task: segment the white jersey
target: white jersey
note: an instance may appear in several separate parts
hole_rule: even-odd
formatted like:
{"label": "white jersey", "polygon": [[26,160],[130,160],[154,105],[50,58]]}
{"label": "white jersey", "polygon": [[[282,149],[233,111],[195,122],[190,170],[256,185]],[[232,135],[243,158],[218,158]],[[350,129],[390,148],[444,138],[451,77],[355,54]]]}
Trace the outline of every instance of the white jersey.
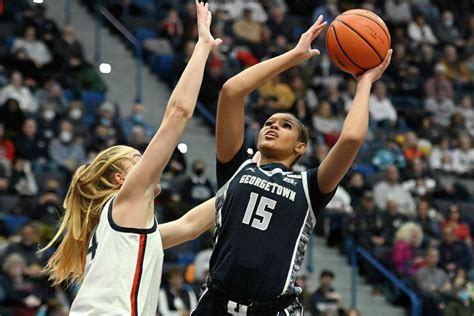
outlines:
{"label": "white jersey", "polygon": [[156,219],[150,224],[150,228],[145,229],[123,228],[114,223],[112,217],[112,202],[115,198],[111,198],[104,207],[97,227],[90,240],[87,257],[85,276],[83,282],[71,308],[70,315],[74,316],[93,315],[101,316],[110,315],[156,316],[162,270],[163,260],[163,250],[161,238]]}

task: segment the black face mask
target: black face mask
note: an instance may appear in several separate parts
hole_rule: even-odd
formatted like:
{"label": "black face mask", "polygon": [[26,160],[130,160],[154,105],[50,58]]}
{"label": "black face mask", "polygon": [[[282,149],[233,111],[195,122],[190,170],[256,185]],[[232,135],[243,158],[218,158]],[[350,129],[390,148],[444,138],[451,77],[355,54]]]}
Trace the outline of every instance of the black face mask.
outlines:
{"label": "black face mask", "polygon": [[192,171],[198,176],[201,176],[203,174],[204,170],[203,168],[197,168]]}

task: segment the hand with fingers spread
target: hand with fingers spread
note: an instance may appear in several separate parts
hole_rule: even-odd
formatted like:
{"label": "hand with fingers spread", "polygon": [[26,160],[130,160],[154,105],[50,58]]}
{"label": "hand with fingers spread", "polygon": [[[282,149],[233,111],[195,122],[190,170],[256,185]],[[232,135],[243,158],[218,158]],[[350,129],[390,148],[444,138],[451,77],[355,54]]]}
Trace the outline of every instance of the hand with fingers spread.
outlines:
{"label": "hand with fingers spread", "polygon": [[382,75],[390,63],[392,54],[392,49],[389,49],[385,58],[382,62],[382,63],[375,67],[366,71],[363,73],[359,75],[354,75],[355,79],[359,82],[363,80],[368,80],[372,83],[376,81],[381,78]]}
{"label": "hand with fingers spread", "polygon": [[197,18],[198,31],[199,37],[198,42],[204,43],[208,45],[212,48],[219,46],[222,42],[221,38],[214,39],[210,31],[210,29],[212,18],[212,14],[209,8],[209,3],[199,2],[196,0]]}
{"label": "hand with fingers spread", "polygon": [[294,49],[297,52],[305,56],[305,59],[307,59],[320,54],[320,51],[317,49],[312,49],[311,46],[312,43],[319,35],[326,26],[327,22],[322,20],[324,16],[320,15],[316,22],[304,33],[301,36],[297,44]]}

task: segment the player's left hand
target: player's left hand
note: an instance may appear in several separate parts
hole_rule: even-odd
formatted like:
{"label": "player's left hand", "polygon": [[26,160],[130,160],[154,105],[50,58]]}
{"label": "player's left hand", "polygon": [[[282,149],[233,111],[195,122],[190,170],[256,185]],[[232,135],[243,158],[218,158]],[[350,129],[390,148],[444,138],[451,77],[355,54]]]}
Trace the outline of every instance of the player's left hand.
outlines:
{"label": "player's left hand", "polygon": [[312,42],[318,37],[327,24],[327,22],[322,20],[324,16],[320,15],[316,22],[304,33],[301,36],[297,44],[294,49],[297,52],[303,55],[306,59],[310,58],[314,56],[320,55],[320,51],[317,49],[312,49],[311,46]]}
{"label": "player's left hand", "polygon": [[210,28],[212,20],[212,14],[209,8],[209,3],[199,2],[196,0],[197,19],[198,31],[199,38],[198,41],[206,44],[211,48],[219,46],[222,42],[221,38],[214,39],[210,31]]}

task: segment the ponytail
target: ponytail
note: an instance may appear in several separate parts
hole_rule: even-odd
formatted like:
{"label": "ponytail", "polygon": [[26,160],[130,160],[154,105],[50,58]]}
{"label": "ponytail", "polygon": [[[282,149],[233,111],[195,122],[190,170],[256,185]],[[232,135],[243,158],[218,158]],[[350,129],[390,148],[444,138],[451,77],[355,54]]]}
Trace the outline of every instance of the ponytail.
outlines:
{"label": "ponytail", "polygon": [[74,174],[67,192],[63,205],[65,212],[59,229],[54,237],[42,251],[49,249],[62,237],[58,248],[46,265],[45,269],[54,285],[58,284],[64,281],[82,281],[84,275],[88,243],[92,233],[99,221],[102,210],[109,199],[119,191],[120,186],[112,181],[115,173],[124,173],[123,160],[133,161],[130,156],[134,149],[126,146],[115,146],[101,152],[90,164],[80,166]]}

